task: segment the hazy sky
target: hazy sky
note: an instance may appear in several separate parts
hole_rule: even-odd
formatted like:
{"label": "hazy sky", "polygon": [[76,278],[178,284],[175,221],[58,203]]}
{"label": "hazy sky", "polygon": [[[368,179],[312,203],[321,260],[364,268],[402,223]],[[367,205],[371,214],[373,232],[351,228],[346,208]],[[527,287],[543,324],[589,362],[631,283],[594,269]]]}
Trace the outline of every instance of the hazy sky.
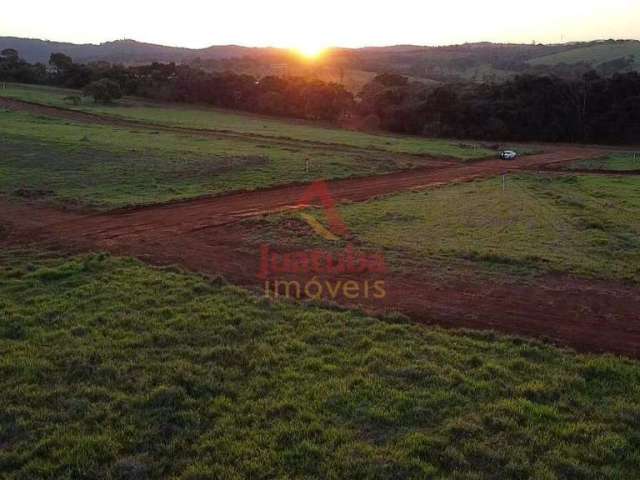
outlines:
{"label": "hazy sky", "polygon": [[510,0],[448,0],[430,1],[398,0],[388,1],[321,0],[317,1],[299,0],[253,0],[207,1],[185,0],[168,2],[125,0],[80,1],[62,0],[54,1],[4,0],[0,12],[0,36],[31,37],[62,41],[97,43],[120,38],[131,38],[142,41],[197,48],[217,44],[231,44],[307,48],[334,46],[356,47],[370,45],[410,44],[437,45],[478,41],[550,43],[607,38],[640,38],[640,0],[540,0],[525,2]]}

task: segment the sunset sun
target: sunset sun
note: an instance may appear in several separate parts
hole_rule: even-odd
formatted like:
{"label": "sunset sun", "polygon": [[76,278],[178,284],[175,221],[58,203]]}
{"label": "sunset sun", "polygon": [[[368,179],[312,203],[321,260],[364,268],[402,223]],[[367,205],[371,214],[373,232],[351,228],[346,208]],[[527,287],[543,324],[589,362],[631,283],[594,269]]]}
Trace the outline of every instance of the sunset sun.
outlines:
{"label": "sunset sun", "polygon": [[317,43],[308,43],[310,44],[298,46],[293,49],[302,56],[308,59],[315,59],[319,57],[326,51],[327,47],[324,45]]}

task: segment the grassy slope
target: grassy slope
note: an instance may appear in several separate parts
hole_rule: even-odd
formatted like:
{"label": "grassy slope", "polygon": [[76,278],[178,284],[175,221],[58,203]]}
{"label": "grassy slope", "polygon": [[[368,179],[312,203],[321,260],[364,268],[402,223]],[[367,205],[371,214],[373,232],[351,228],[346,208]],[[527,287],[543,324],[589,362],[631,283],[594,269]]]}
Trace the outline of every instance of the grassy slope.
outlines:
{"label": "grassy slope", "polygon": [[466,258],[490,264],[503,265],[540,271],[556,270],[600,277],[640,281],[640,194],[638,177],[608,178],[582,176],[559,178],[528,175],[508,178],[506,191],[502,192],[501,179],[494,179],[415,193],[408,193],[366,203],[349,205],[340,208],[345,221],[353,233],[368,245],[404,253],[414,260]]}
{"label": "grassy slope", "polygon": [[158,124],[204,129],[231,131],[242,134],[255,134],[271,137],[280,137],[313,142],[332,143],[358,147],[378,149],[390,152],[416,154],[443,155],[464,159],[483,157],[494,153],[486,149],[461,147],[460,142],[454,141],[404,136],[374,135],[339,129],[327,128],[307,122],[281,120],[260,116],[180,105],[163,105],[133,101],[121,101],[118,106],[107,106],[95,105],[85,98],[84,104],[79,107],[71,107],[62,100],[68,95],[78,95],[77,91],[47,87],[9,85],[7,89],[1,90],[0,95],[40,103],[79,109],[88,112],[118,116]]}
{"label": "grassy slope", "polygon": [[623,153],[611,155],[608,158],[584,160],[577,161],[569,165],[568,169],[606,170],[619,171],[640,170],[640,151],[636,154],[630,153]]}
{"label": "grassy slope", "polygon": [[640,42],[635,41],[616,44],[606,44],[577,48],[563,52],[533,59],[528,62],[532,65],[554,65],[562,63],[571,64],[585,62],[595,66],[614,59],[631,55],[635,55],[635,63],[637,67],[640,66]]}
{"label": "grassy slope", "polygon": [[[315,178],[334,178],[378,174],[421,165],[423,161],[417,157],[392,158],[376,152],[366,155],[330,149],[293,148],[273,142],[227,138],[212,139],[145,130],[138,131],[99,125],[82,125],[20,113],[0,112],[0,191],[14,194],[17,190],[46,192],[49,200],[103,208],[108,208],[132,204],[149,203],[242,189],[252,189],[272,185],[311,180]],[[306,171],[306,159],[311,159],[310,172]]]}
{"label": "grassy slope", "polygon": [[0,470],[4,479],[155,478],[207,479],[278,478],[469,478],[610,479],[632,478],[640,468],[640,364],[603,356],[580,356],[532,343],[480,333],[455,335],[433,329],[372,319],[353,313],[265,302],[234,288],[212,285],[195,276],[146,267],[134,261],[98,255],[64,260],[6,251],[0,255]]}
{"label": "grassy slope", "polygon": [[[640,177],[556,176],[523,174],[507,177],[505,192],[499,178],[437,188],[421,192],[402,193],[363,203],[344,204],[338,208],[351,233],[347,240],[328,242],[313,234],[307,223],[296,213],[277,214],[264,219],[247,221],[256,223],[252,240],[257,244],[266,242],[292,249],[318,248],[329,249],[345,248],[347,242],[355,242],[361,249],[375,251],[382,249],[390,266],[397,271],[428,268],[432,275],[441,275],[443,281],[470,272],[478,279],[497,275],[507,280],[513,274],[537,274],[555,272],[571,273],[599,278],[640,282]],[[324,219],[323,212],[317,211],[314,217]]]}

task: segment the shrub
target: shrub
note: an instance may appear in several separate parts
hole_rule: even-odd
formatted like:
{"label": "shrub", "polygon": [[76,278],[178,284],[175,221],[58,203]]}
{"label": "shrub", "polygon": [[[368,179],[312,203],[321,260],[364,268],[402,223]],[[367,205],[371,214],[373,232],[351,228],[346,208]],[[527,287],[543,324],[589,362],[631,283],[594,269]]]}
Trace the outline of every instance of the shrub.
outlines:
{"label": "shrub", "polygon": [[95,81],[86,86],[83,92],[84,96],[93,97],[95,103],[99,103],[108,104],[113,102],[113,101],[122,97],[122,92],[118,83],[104,77],[103,79]]}

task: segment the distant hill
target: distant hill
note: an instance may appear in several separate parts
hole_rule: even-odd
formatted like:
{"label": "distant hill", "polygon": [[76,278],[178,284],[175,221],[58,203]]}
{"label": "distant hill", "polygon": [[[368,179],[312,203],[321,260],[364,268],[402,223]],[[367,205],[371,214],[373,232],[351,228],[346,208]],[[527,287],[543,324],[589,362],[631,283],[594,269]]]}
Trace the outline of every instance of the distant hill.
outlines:
{"label": "distant hill", "polygon": [[532,65],[555,65],[563,63],[568,64],[587,63],[592,66],[596,66],[622,58],[633,56],[634,65],[637,70],[640,65],[640,41],[607,41],[588,44],[580,44],[569,50],[554,54],[535,58],[527,62]]}
{"label": "distant hill", "polygon": [[640,69],[640,41],[633,40],[603,41],[546,45],[538,44],[510,44],[476,43],[437,47],[406,46],[358,49],[354,53],[359,69],[370,71],[390,70],[399,73],[442,81],[470,80],[480,82],[499,81],[519,73],[552,73],[564,77],[573,75],[578,76],[592,68],[599,69],[604,74]]}
{"label": "distant hill", "polygon": [[[495,44],[487,42],[437,47],[406,45],[352,49],[333,49],[325,55],[323,61],[313,67],[319,78],[331,77],[359,87],[366,78],[381,72],[393,72],[409,76],[416,80],[441,82],[454,81],[498,82],[520,73],[552,73],[564,77],[579,76],[593,67],[605,75],[632,70],[640,70],[640,40],[608,40],[602,41],[547,45],[537,44]],[[11,37],[0,37],[0,49],[15,48],[23,58],[32,63],[37,62],[46,63],[51,53],[62,52],[81,63],[100,61],[130,65],[158,62],[192,63],[209,70],[226,70],[257,75],[307,72],[311,69],[304,65],[287,50],[271,48],[252,48],[232,45],[193,49],[165,46],[138,42],[133,40],[119,40],[98,45],[63,43]]]}
{"label": "distant hill", "polygon": [[6,48],[13,48],[19,51],[21,57],[31,63],[47,63],[51,53],[61,52],[71,56],[76,62],[83,63],[94,61],[105,61],[113,63],[138,64],[154,62],[189,62],[199,57],[203,59],[220,59],[241,57],[257,50],[264,50],[233,45],[225,46],[214,46],[203,49],[193,49],[165,46],[139,42],[132,40],[121,40],[99,44],[82,44],[64,43],[33,39],[27,39],[12,37],[0,37],[0,50]]}

